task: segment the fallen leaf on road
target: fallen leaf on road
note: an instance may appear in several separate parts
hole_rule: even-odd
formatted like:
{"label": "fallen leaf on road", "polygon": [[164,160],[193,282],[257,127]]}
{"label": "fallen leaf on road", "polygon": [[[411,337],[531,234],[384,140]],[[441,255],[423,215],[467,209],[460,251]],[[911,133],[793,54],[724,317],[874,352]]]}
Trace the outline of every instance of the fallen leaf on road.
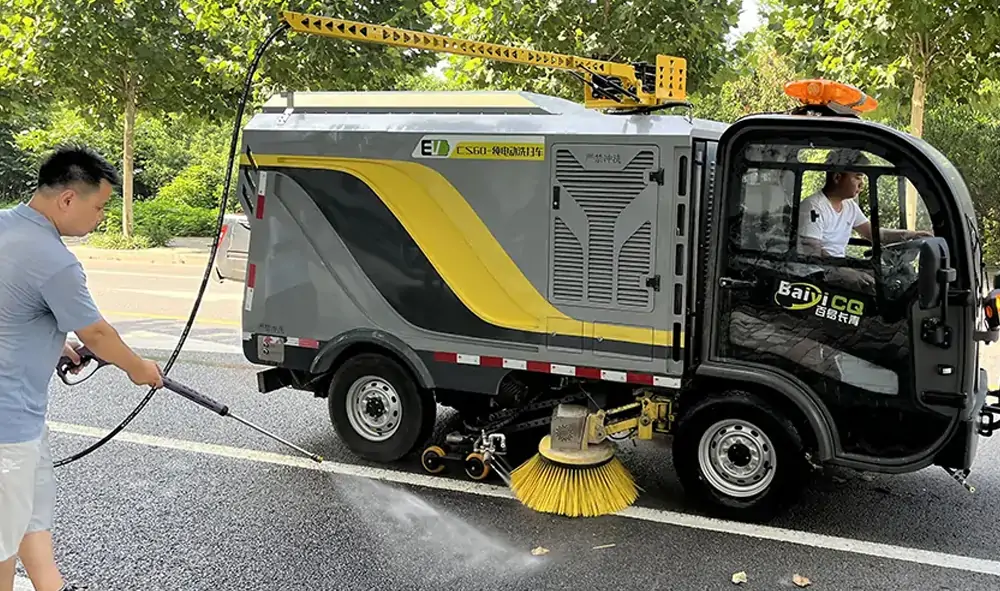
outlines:
{"label": "fallen leaf on road", "polygon": [[608,544],[596,546],[591,549],[596,550],[611,548],[616,546],[616,544],[612,543]]}
{"label": "fallen leaf on road", "polygon": [[792,579],[793,583],[800,588],[805,587],[811,585],[811,581],[807,578],[797,574],[795,574]]}
{"label": "fallen leaf on road", "polygon": [[543,555],[548,553],[549,551],[548,549],[540,546],[535,548],[531,551],[532,555],[537,556]]}
{"label": "fallen leaf on road", "polygon": [[737,585],[739,584],[746,583],[748,579],[747,574],[743,571],[736,573],[732,576],[732,582]]}

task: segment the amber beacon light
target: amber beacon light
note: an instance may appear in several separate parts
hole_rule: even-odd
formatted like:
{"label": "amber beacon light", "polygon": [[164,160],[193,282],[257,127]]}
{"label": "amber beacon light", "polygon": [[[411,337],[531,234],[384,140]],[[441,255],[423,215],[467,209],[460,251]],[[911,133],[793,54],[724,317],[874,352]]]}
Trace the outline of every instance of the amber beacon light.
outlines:
{"label": "amber beacon light", "polygon": [[852,85],[821,79],[810,79],[789,82],[785,85],[784,90],[785,94],[808,105],[835,105],[850,109],[856,112],[870,112],[877,108],[878,104],[877,100]]}

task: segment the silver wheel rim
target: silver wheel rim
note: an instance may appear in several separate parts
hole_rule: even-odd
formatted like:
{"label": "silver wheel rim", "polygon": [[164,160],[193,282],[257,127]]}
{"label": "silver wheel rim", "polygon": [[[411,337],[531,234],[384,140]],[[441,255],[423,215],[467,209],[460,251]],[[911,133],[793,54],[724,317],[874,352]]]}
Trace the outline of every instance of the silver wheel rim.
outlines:
{"label": "silver wheel rim", "polygon": [[766,490],[774,478],[776,459],[773,443],[765,433],[750,422],[740,419],[725,419],[714,424],[704,432],[699,443],[698,456],[701,472],[709,483],[717,490],[732,497],[743,498],[754,496]]}
{"label": "silver wheel rim", "polygon": [[348,420],[355,431],[369,441],[378,442],[387,440],[398,430],[402,414],[401,398],[391,384],[378,376],[365,376],[355,381],[350,387],[345,401]]}

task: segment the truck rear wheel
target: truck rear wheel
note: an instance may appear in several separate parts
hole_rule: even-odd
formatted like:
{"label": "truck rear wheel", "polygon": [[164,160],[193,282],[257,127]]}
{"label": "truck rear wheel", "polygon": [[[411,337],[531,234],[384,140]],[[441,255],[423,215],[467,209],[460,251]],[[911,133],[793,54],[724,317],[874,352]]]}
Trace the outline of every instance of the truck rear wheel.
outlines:
{"label": "truck rear wheel", "polygon": [[336,370],[330,384],[328,402],[331,421],[339,436],[354,453],[368,460],[385,463],[398,460],[409,454],[427,438],[433,429],[436,417],[436,405],[432,397],[423,392],[404,368],[391,358],[377,353],[364,353],[349,359]]}
{"label": "truck rear wheel", "polygon": [[801,438],[794,424],[782,413],[759,397],[745,392],[731,392],[724,395],[711,396],[696,403],[678,421],[673,444],[673,459],[678,476],[688,496],[712,513],[726,518],[759,521],[770,519],[785,506],[793,501],[802,488],[808,470]]}

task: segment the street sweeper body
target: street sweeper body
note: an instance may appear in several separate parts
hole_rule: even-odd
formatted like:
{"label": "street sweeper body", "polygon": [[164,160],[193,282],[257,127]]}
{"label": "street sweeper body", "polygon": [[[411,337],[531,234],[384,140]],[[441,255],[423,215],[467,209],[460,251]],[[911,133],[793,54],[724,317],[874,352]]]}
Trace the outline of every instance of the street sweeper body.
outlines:
{"label": "street sweeper body", "polygon": [[[789,113],[754,115],[730,125],[657,110],[685,106],[683,60],[659,56],[655,67],[557,62],[585,73],[586,104],[525,92],[317,92],[276,95],[244,127],[238,195],[252,225],[243,316],[245,356],[270,368],[259,373],[259,390],[299,389],[327,399],[332,423],[349,448],[365,458],[389,463],[417,451],[426,470],[438,474],[453,460],[474,480],[498,471],[529,507],[569,515],[597,515],[634,502],[637,491],[613,453],[612,440],[672,435],[674,466],[687,492],[721,514],[743,518],[773,514],[816,466],[837,465],[894,474],[942,465],[964,484],[981,435],[991,435],[997,408],[987,404],[987,375],[978,362],[979,345],[997,340],[996,291],[987,295],[976,218],[967,189],[955,167],[925,141],[861,118],[876,102],[854,88],[822,80],[787,85],[804,106]],[[492,57],[498,46],[443,44],[436,36],[290,13],[285,16],[294,31]],[[538,455],[511,472],[503,454],[519,436],[538,446]],[[461,427],[431,442],[438,403],[459,410]],[[861,195],[839,205],[823,197],[846,178],[862,181]],[[506,60],[541,65],[538,55],[506,53]],[[870,239],[848,237],[864,218]],[[854,216],[836,232],[845,210]],[[556,493],[545,479],[563,480]]]}

